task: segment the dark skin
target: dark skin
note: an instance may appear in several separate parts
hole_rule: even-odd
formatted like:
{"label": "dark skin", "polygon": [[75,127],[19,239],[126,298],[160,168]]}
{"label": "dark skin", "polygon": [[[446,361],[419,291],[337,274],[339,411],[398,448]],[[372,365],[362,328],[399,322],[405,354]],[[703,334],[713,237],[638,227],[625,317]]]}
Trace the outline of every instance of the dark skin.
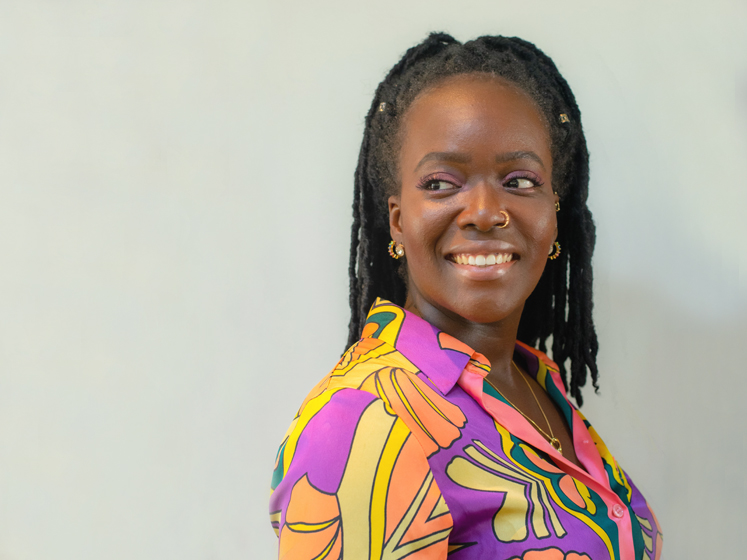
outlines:
{"label": "dark skin", "polygon": [[[555,203],[559,200],[552,187],[552,161],[547,124],[531,99],[517,87],[497,78],[479,74],[455,76],[418,96],[403,118],[399,164],[401,192],[389,198],[390,232],[393,239],[405,247],[408,278],[408,296],[404,307],[483,354],[492,363],[488,380],[517,408],[548,433],[552,432],[561,441],[564,458],[579,466],[568,427],[556,406],[536,381],[512,365],[515,342],[524,303],[534,289],[548,261],[547,256],[557,236]],[[526,383],[530,382],[541,408]]]}

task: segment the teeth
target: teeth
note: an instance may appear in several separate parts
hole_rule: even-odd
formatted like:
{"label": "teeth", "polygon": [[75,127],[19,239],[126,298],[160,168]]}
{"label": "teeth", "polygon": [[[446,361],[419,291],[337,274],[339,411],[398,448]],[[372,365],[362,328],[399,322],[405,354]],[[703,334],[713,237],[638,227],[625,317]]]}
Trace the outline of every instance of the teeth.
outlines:
{"label": "teeth", "polygon": [[501,254],[475,255],[470,255],[462,254],[454,255],[453,259],[457,264],[477,266],[481,267],[510,262],[513,258],[512,254],[508,253],[503,253]]}

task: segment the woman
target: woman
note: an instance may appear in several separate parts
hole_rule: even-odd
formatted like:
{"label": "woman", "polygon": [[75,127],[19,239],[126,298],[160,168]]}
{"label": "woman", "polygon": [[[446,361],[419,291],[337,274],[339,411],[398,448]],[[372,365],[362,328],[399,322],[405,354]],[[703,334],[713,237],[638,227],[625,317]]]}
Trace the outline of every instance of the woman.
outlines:
{"label": "woman", "polygon": [[[351,252],[351,346],[334,369],[307,397],[280,447],[272,483],[271,518],[280,538],[280,558],[299,559],[427,558],[556,559],[658,559],[662,534],[652,512],[595,432],[565,396],[566,391],[581,405],[581,391],[589,373],[596,387],[596,337],[591,316],[593,225],[587,205],[588,159],[578,108],[570,89],[549,58],[531,44],[516,38],[483,37],[462,45],[446,34],[435,34],[408,51],[378,88],[367,121],[356,177]],[[551,336],[554,363],[543,353]]]}

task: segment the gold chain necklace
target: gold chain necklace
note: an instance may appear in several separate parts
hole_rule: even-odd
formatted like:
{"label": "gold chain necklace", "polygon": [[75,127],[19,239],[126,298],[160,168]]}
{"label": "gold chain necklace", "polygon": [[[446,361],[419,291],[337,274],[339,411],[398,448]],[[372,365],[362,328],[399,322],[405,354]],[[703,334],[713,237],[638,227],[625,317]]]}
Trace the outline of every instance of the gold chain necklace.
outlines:
{"label": "gold chain necklace", "polygon": [[517,411],[526,419],[548,440],[552,447],[562,455],[562,448],[560,440],[555,437],[550,423],[538,399],[525,375],[512,360],[511,362],[516,369],[520,376],[524,380],[533,396],[547,424],[551,434],[548,434],[533,420],[507,399],[499,389],[486,377],[484,378],[491,387],[497,391],[500,396],[504,399]]}

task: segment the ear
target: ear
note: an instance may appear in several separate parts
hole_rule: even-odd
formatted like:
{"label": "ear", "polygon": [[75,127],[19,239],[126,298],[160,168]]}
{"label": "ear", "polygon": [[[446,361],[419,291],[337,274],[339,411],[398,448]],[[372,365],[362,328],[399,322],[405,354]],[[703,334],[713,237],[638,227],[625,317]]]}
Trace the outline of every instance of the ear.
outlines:
{"label": "ear", "polygon": [[400,195],[394,195],[389,197],[388,202],[390,233],[393,240],[399,243],[403,242],[402,241],[401,213],[400,204]]}

